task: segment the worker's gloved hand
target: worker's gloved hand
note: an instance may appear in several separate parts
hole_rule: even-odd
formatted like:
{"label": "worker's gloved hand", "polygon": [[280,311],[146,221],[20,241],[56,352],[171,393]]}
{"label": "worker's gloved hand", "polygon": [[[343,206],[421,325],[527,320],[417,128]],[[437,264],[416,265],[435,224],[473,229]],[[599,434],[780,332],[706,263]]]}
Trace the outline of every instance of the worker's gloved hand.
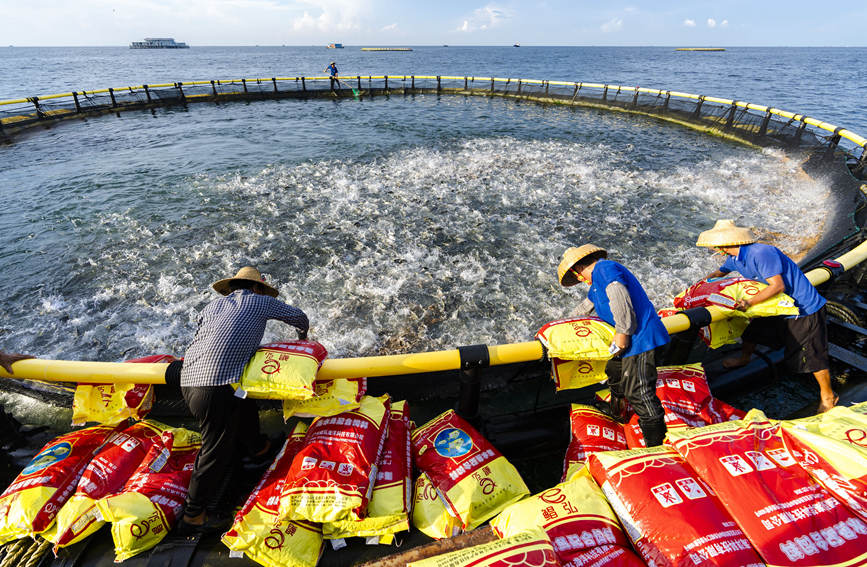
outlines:
{"label": "worker's gloved hand", "polygon": [[308,336],[308,330],[303,330],[303,331],[299,329],[297,331],[297,335],[299,340],[307,340]]}

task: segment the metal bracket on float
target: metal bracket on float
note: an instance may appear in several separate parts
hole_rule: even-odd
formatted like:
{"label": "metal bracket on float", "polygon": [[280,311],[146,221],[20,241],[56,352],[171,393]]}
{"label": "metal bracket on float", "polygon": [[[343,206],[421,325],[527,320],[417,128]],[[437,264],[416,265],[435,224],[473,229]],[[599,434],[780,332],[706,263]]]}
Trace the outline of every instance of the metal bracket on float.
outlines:
{"label": "metal bracket on float", "polygon": [[704,327],[708,325],[712,322],[712,317],[710,312],[704,307],[694,307],[681,312],[689,319],[691,329],[696,328]]}
{"label": "metal bracket on float", "polygon": [[845,268],[839,261],[833,260],[828,259],[823,261],[820,268],[824,269],[829,272],[830,278],[828,279],[833,279],[839,276],[845,272]]}
{"label": "metal bracket on float", "polygon": [[457,414],[469,421],[478,417],[479,411],[480,385],[478,369],[490,367],[490,356],[487,345],[471,345],[458,348],[460,359],[460,393],[456,410]]}

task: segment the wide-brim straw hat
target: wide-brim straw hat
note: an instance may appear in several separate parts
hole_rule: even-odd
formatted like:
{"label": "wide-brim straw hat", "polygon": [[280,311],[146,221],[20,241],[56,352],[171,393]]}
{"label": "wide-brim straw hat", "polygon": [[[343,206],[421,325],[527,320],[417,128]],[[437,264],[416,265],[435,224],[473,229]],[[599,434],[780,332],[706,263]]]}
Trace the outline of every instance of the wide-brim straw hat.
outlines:
{"label": "wide-brim straw hat", "polygon": [[572,268],[588,256],[601,251],[603,257],[607,257],[607,251],[604,249],[593,244],[585,244],[578,247],[571,247],[566,250],[558,267],[558,278],[562,286],[573,286],[577,284],[578,280],[570,270]]}
{"label": "wide-brim straw hat", "polygon": [[255,282],[261,285],[267,294],[273,297],[277,297],[279,293],[277,289],[266,283],[264,278],[256,268],[247,266],[240,269],[234,277],[222,279],[212,284],[213,289],[223,295],[227,295],[232,292],[230,285],[233,281],[244,280]]}
{"label": "wide-brim straw hat", "polygon": [[744,245],[756,242],[756,238],[749,228],[741,227],[736,226],[732,219],[721,219],[717,221],[712,229],[700,233],[696,245],[702,247],[723,247]]}

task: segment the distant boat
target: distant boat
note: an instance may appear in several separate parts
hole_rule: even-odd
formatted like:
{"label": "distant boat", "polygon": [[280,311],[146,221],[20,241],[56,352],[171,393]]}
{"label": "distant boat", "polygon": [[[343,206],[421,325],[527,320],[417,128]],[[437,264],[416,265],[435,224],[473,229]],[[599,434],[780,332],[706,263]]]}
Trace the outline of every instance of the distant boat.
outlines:
{"label": "distant boat", "polygon": [[449,47],[448,44],[443,44],[443,47]]}
{"label": "distant boat", "polygon": [[517,41],[516,43],[514,43],[513,47],[520,47],[520,45]]}
{"label": "distant boat", "polygon": [[344,47],[342,43],[332,43],[328,45],[328,48],[333,49],[341,49]]}
{"label": "distant boat", "polygon": [[177,49],[190,48],[185,42],[177,42],[172,38],[145,38],[145,41],[135,42],[131,42],[130,47],[132,49]]}

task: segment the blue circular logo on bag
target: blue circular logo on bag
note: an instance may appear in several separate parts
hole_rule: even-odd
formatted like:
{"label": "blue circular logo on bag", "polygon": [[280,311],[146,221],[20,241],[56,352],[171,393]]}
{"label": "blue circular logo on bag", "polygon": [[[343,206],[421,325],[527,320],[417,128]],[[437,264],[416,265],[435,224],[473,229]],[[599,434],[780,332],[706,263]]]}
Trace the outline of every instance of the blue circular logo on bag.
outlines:
{"label": "blue circular logo on bag", "polygon": [[472,449],[473,445],[472,441],[468,434],[461,430],[456,428],[449,428],[438,433],[434,441],[434,446],[438,454],[444,457],[459,457],[465,455]]}
{"label": "blue circular logo on bag", "polygon": [[64,459],[71,454],[71,444],[67,442],[61,442],[46,449],[35,456],[23,470],[22,474],[26,475],[39,471]]}

